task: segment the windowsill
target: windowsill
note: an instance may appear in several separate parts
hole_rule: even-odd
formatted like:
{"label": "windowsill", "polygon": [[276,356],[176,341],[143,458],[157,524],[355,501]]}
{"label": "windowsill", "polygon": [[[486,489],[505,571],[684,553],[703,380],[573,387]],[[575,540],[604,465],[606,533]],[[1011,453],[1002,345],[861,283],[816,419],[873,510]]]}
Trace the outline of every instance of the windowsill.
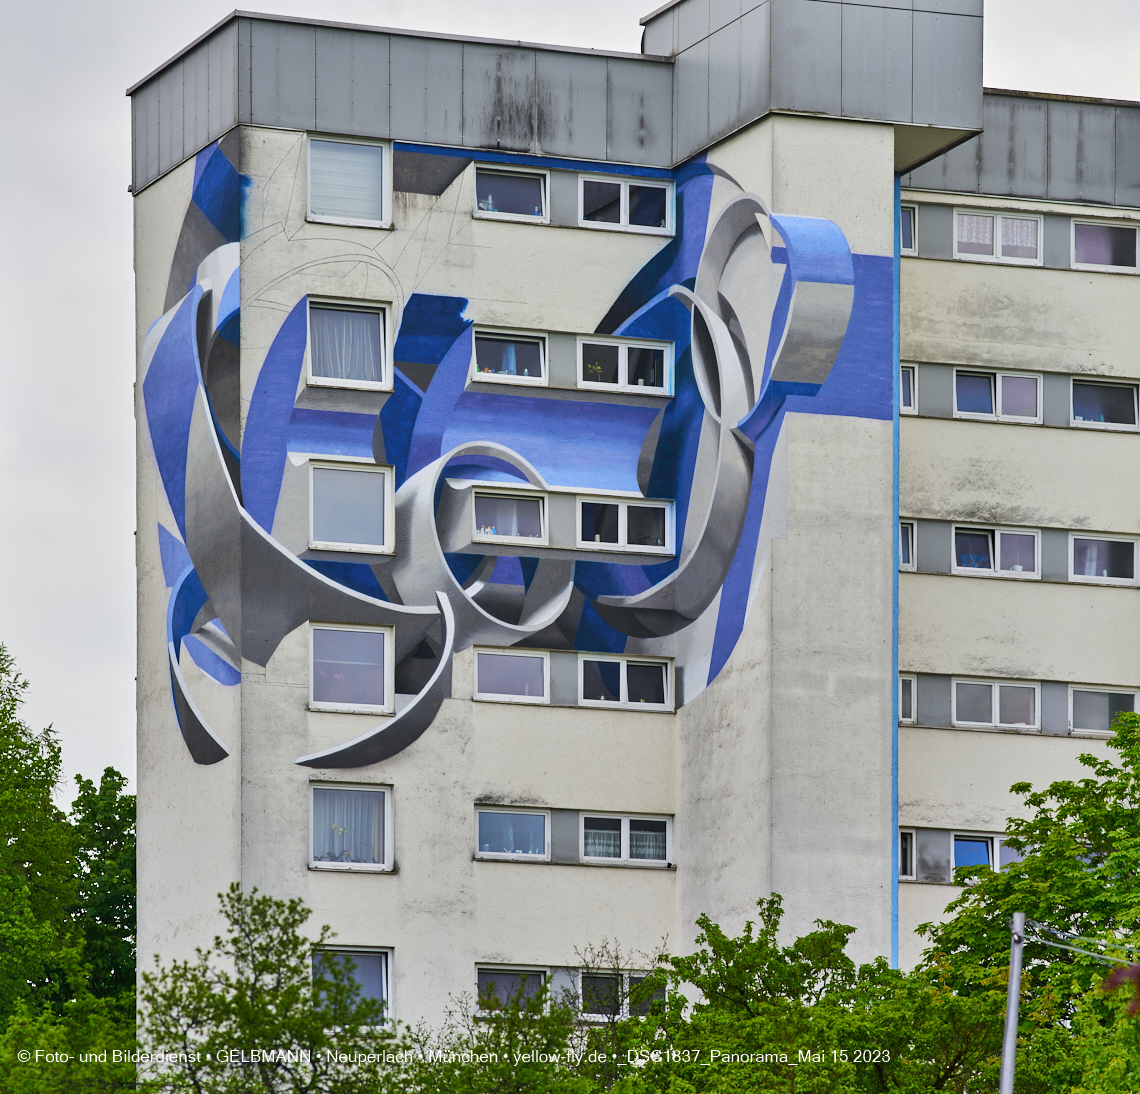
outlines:
{"label": "windowsill", "polygon": [[472,861],[487,862],[502,862],[527,863],[535,865],[611,869],[630,869],[645,872],[676,872],[678,866],[673,863],[658,865],[639,865],[629,862],[600,862],[594,861],[558,862],[545,859],[499,856],[491,856],[475,853]]}
{"label": "windowsill", "polygon": [[357,382],[319,377],[306,376],[306,387],[352,391],[391,392],[395,389],[391,381],[361,381]]}
{"label": "windowsill", "polygon": [[1114,423],[1094,422],[1083,420],[1074,420],[1070,419],[1069,428],[1081,429],[1102,432],[1127,433],[1135,433],[1140,432],[1140,426],[1124,423]]}
{"label": "windowsill", "polygon": [[[1140,588],[1136,582],[1095,581],[1086,579],[1038,577],[1030,579],[1026,578],[1004,579],[1037,584],[1062,585],[1076,585],[1088,588],[1102,588],[1122,590],[1130,590]],[[916,574],[921,576],[955,578],[992,578],[998,575],[971,574],[963,572],[929,571],[913,569],[904,569],[900,566],[899,573]],[[941,519],[939,518],[915,518],[919,519]]]}
{"label": "windowsill", "polygon": [[622,233],[627,234],[653,236],[661,238],[671,238],[676,235],[675,231],[668,228],[655,228],[644,226],[624,225],[604,222],[586,221],[580,220],[577,227],[590,230]]}
{"label": "windowsill", "polygon": [[524,223],[544,226],[549,225],[549,215],[538,217],[532,215],[491,212],[483,210],[475,210],[472,215],[472,219],[491,221],[497,221],[513,223]]}
{"label": "windowsill", "polygon": [[395,546],[387,547],[382,546],[319,542],[309,541],[308,550],[313,551],[324,551],[369,556],[373,555],[382,556],[390,556],[395,554]]}
{"label": "windowsill", "polygon": [[308,870],[316,872],[377,874],[394,874],[399,873],[396,865],[389,866],[378,864],[321,862],[309,860]]}
{"label": "windowsill", "polygon": [[397,712],[388,708],[365,707],[355,706],[324,704],[316,704],[309,702],[306,707],[310,712],[327,713],[336,713],[360,715],[371,717],[392,717]]}
{"label": "windowsill", "polygon": [[310,213],[306,217],[306,222],[311,223],[384,230],[391,230],[394,226],[391,220],[383,221],[343,218],[324,217]]}
{"label": "windowsill", "polygon": [[482,695],[476,694],[472,696],[472,702],[503,704],[515,706],[551,706],[550,699],[543,697],[517,697],[502,695]]}
{"label": "windowsill", "polygon": [[962,888],[951,881],[936,881],[920,880],[916,878],[899,878],[898,880],[900,885],[912,885],[937,886]]}
{"label": "windowsill", "polygon": [[646,395],[658,398],[673,398],[672,393],[663,388],[627,385],[623,386],[616,384],[597,384],[578,381],[575,390],[620,395]]}
{"label": "windowsill", "polygon": [[1019,573],[1000,571],[989,571],[980,569],[958,568],[952,568],[949,576],[1016,581],[1041,581],[1040,574],[1023,572]]}
{"label": "windowsill", "polygon": [[474,861],[497,862],[532,864],[540,865],[549,864],[549,858],[535,855],[514,855],[477,852],[472,855]]}
{"label": "windowsill", "polygon": [[504,385],[535,387],[549,387],[548,378],[544,376],[536,377],[514,376],[492,373],[472,373],[469,378],[469,382],[490,383]]}
{"label": "windowsill", "polygon": [[952,260],[961,263],[968,263],[992,266],[1013,267],[1043,268],[1043,259],[1016,259],[1007,257],[955,254]]}
{"label": "windowsill", "polygon": [[1065,733],[1056,733],[1046,732],[1038,728],[1024,728],[960,725],[946,726],[935,726],[914,722],[903,722],[898,723],[900,729],[916,729],[976,733],[975,732],[1031,736],[1052,739],[1068,739],[1072,738],[1105,740],[1113,738],[1115,734],[1110,731],[1082,730],[1071,730]]}

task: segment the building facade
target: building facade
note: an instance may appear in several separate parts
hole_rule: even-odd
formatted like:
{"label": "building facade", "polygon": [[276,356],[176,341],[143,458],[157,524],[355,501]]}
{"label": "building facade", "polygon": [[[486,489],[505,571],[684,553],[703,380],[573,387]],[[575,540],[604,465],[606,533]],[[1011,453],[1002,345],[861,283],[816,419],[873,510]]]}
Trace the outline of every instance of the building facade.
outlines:
{"label": "building facade", "polygon": [[640,56],[446,37],[235,13],[133,88],[138,454],[140,952],[182,958],[218,930],[216,893],[233,882],[306,901],[397,1019],[438,1018],[451,996],[541,979],[581,994],[583,954],[607,939],[627,956],[619,997],[660,946],[687,948],[703,911],[734,931],[768,892],[783,894],[790,933],[824,917],[856,925],[854,955],[913,962],[922,947],[912,930],[950,900],[953,867],[982,857],[1000,867],[1010,782],[1068,776],[1139,680],[1126,621],[1138,530],[1125,451],[1137,426],[1127,307],[1136,262],[1126,105],[1079,103],[981,90],[981,3],[934,0],[923,10],[789,0],[727,6],[683,0],[647,16]]}

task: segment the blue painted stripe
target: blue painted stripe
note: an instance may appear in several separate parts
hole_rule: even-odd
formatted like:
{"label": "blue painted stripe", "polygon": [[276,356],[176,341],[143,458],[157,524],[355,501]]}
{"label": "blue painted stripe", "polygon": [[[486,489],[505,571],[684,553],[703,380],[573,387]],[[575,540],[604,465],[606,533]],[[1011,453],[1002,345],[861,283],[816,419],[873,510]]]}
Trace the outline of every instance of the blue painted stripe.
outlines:
{"label": "blue painted stripe", "polygon": [[900,246],[901,222],[901,177],[896,176],[894,186],[893,328],[892,341],[893,387],[893,515],[894,519],[893,552],[893,586],[892,653],[893,679],[892,720],[892,811],[893,837],[891,890],[892,894],[892,938],[891,965],[897,969],[899,964],[899,841],[898,837],[899,815],[899,708],[898,672],[899,668],[899,547],[900,419]]}
{"label": "blue painted stripe", "polygon": [[372,439],[378,415],[299,408],[295,408],[290,418],[287,442],[289,452],[295,452],[365,457],[371,459],[373,455]]}
{"label": "blue painted stripe", "polygon": [[677,173],[668,169],[633,165],[512,153],[475,148],[460,148],[399,142],[394,142],[393,150],[470,159],[479,162],[523,166],[542,167],[592,173],[603,173],[623,176],[673,180]]}

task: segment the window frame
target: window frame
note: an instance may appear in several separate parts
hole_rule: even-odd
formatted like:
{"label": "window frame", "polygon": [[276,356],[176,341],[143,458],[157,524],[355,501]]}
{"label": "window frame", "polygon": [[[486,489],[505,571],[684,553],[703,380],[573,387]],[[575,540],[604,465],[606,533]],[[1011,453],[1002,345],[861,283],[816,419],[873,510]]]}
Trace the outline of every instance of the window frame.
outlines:
{"label": "window frame", "polygon": [[[917,881],[917,829],[912,827],[899,827],[898,832],[898,881]],[[907,874],[902,873],[903,860],[902,843],[904,834],[910,836],[911,844],[910,864],[911,872]]]}
{"label": "window frame", "polygon": [[[392,391],[394,382],[392,323],[392,307],[390,302],[376,302],[327,297],[306,294],[306,338],[304,370],[306,386],[332,388],[347,390]],[[380,314],[382,376],[380,381],[345,380],[314,375],[311,318],[312,307],[320,309]]]}
{"label": "window frame", "polygon": [[[951,725],[955,728],[978,729],[990,729],[1006,731],[1035,732],[1039,733],[1041,725],[1041,682],[1008,679],[954,676],[951,679]],[[1030,725],[1003,723],[998,720],[1000,712],[1000,690],[1001,686],[1033,688],[1034,694],[1034,711],[1035,723]],[[959,719],[957,708],[957,687],[959,683],[966,684],[982,684],[991,686],[991,720],[987,722],[967,722]]]}
{"label": "window frame", "polygon": [[[319,871],[377,873],[394,873],[394,843],[392,827],[392,788],[390,784],[344,783],[321,779],[309,781],[308,787],[309,809],[309,869]],[[384,839],[382,863],[363,863],[333,862],[318,860],[314,857],[314,824],[315,820],[314,793],[315,789],[352,790],[382,793],[384,797],[383,811]]]}
{"label": "window frame", "polygon": [[[506,486],[502,487],[481,485],[472,487],[471,518],[471,543],[491,543],[526,546],[549,546],[549,493],[531,488],[520,483],[520,486]],[[540,501],[542,536],[538,538],[515,536],[487,535],[478,533],[475,499],[480,496],[484,497],[497,496],[502,497],[535,499]]]}
{"label": "window frame", "polygon": [[[1128,588],[1140,585],[1140,567],[1138,563],[1138,548],[1140,540],[1136,537],[1093,532],[1070,532],[1068,538],[1068,581],[1076,583]],[[1133,578],[1098,577],[1094,575],[1079,575],[1074,572],[1075,542],[1077,538],[1082,539],[1132,543],[1133,549]]]}
{"label": "window frame", "polygon": [[[395,672],[394,655],[394,627],[390,625],[373,626],[322,622],[309,620],[308,676],[308,710],[313,711],[335,713],[375,715],[391,715],[395,713],[394,677]],[[385,704],[335,704],[316,701],[313,696],[314,672],[314,633],[317,629],[383,633],[385,637],[384,658]]]}
{"label": "window frame", "polygon": [[[953,376],[953,418],[965,420],[999,422],[1008,424],[1041,425],[1043,420],[1043,377],[1041,373],[980,367],[955,366]],[[964,411],[959,410],[957,399],[957,379],[959,373],[980,374],[992,377],[992,388],[994,412],[989,414]],[[1006,377],[1035,379],[1037,387],[1037,413],[1035,417],[1003,414],[1002,399],[1002,379]]]}
{"label": "window frame", "polygon": [[[472,215],[474,219],[518,223],[550,225],[550,170],[525,165],[499,164],[476,160],[474,164],[475,173],[472,202]],[[478,208],[478,175],[481,171],[489,174],[538,177],[542,179],[543,215],[539,217],[531,215],[482,210]]]}
{"label": "window frame", "polygon": [[479,972],[503,973],[515,976],[542,976],[542,985],[549,985],[552,974],[551,967],[527,966],[512,966],[500,963],[484,964],[477,962],[475,966],[474,995],[477,1010],[482,1013],[487,1013],[477,1006],[480,998],[479,987]]}
{"label": "window frame", "polygon": [[[917,521],[912,519],[900,519],[898,523],[899,531],[899,561],[898,570],[906,572],[915,572],[917,568]],[[902,530],[904,526],[910,528],[910,563],[903,562],[902,539]]]}
{"label": "window frame", "polygon": [[[1070,268],[1075,270],[1133,275],[1140,273],[1140,228],[1135,221],[1105,219],[1086,217],[1072,217],[1070,221]],[[1137,235],[1137,264],[1131,267],[1089,263],[1078,263],[1076,257],[1075,237],[1077,224],[1084,224],[1102,227],[1131,228]]]}
{"label": "window frame", "polygon": [[[1036,267],[1043,267],[1043,213],[1008,211],[1004,212],[986,208],[955,207],[953,225],[953,258],[960,261],[975,262],[1003,265],[1014,265]],[[1033,259],[1025,258],[1005,257],[1000,254],[1002,230],[1001,221],[1005,218],[1020,220],[1033,220],[1037,222],[1037,257]],[[958,222],[961,215],[978,216],[989,216],[994,218],[994,246],[995,254],[991,256],[969,253],[960,253],[958,249],[959,239]]]}
{"label": "window frame", "polygon": [[[917,416],[917,386],[918,370],[915,364],[900,364],[899,368],[900,378],[899,401],[899,415]],[[905,372],[909,372],[911,379],[911,403],[909,407],[903,404],[902,397],[903,390],[900,375]]]}
{"label": "window frame", "polygon": [[[624,496],[588,495],[575,495],[576,549],[584,551],[615,552],[638,554],[654,554],[672,558],[674,552],[675,513],[673,501],[667,499],[635,498]],[[630,505],[665,509],[665,546],[628,544],[628,509]],[[619,538],[618,543],[605,543],[583,540],[582,504],[602,504],[619,506],[618,520]]]}
{"label": "window frame", "polygon": [[[672,829],[673,817],[664,815],[618,813],[606,811],[584,811],[579,811],[579,838],[578,843],[579,863],[592,866],[614,866],[653,869],[666,869],[674,867]],[[630,857],[630,820],[664,821],[666,825],[666,856],[664,860],[634,859]],[[621,821],[621,858],[585,856],[585,821],[588,817]]]}
{"label": "window frame", "polygon": [[[951,527],[951,575],[984,578],[996,578],[1023,581],[1041,579],[1041,534],[1039,529],[1009,527],[993,525],[978,525],[953,523]],[[956,536],[959,530],[966,532],[982,532],[989,533],[991,537],[991,560],[993,564],[989,569],[974,567],[962,567],[957,564]],[[1012,571],[1000,569],[1000,538],[1002,534],[1023,535],[1031,535],[1034,540],[1034,571]]]}
{"label": "window frame", "polygon": [[[1100,376],[1070,375],[1069,426],[1075,428],[1119,432],[1140,432],[1140,384],[1126,380]],[[1094,422],[1076,418],[1074,410],[1074,385],[1077,383],[1115,387],[1128,387],[1132,389],[1133,397],[1135,424]]]}
{"label": "window frame", "polygon": [[[900,256],[918,257],[918,227],[917,204],[902,202],[900,206],[900,219],[899,242]],[[903,213],[909,210],[911,214],[911,226],[912,246],[908,248],[902,245],[902,231],[901,224]]]}
{"label": "window frame", "polygon": [[[481,861],[541,862],[549,863],[551,859],[551,810],[524,806],[509,807],[476,803],[474,807],[474,842],[475,846],[474,859]],[[497,813],[515,815],[540,815],[544,817],[545,852],[541,855],[492,852],[484,852],[479,849],[479,818],[481,813]]]}
{"label": "window frame", "polygon": [[[577,227],[610,231],[661,236],[672,236],[676,234],[675,183],[668,179],[631,177],[584,173],[578,175],[577,194]],[[651,185],[666,188],[666,226],[662,228],[629,224],[629,185]],[[584,186],[585,182],[597,182],[621,185],[619,223],[610,223],[586,220],[584,216]]]}
{"label": "window frame", "polygon": [[[898,699],[899,725],[917,725],[917,675],[912,673],[899,673],[898,678]],[[904,718],[902,712],[902,684],[904,680],[911,682],[911,706],[912,712],[910,718]]]}
{"label": "window frame", "polygon": [[[332,459],[312,456],[309,460],[309,497],[308,544],[309,550],[314,550],[373,555],[390,555],[395,553],[395,541],[394,468],[389,465],[379,465],[362,457],[345,456]],[[385,477],[384,492],[384,522],[385,542],[380,545],[370,545],[339,543],[316,539],[314,526],[315,510],[315,476],[313,472],[317,469],[349,470],[361,473],[379,474]]]}
{"label": "window frame", "polygon": [[961,866],[956,862],[955,843],[959,837],[974,840],[988,840],[990,847],[990,861],[989,868],[997,872],[1000,868],[1000,843],[1001,837],[992,833],[958,830],[951,830],[950,839],[951,865],[951,878],[953,878],[953,872]]}
{"label": "window frame", "polygon": [[1140,709],[1140,690],[1120,687],[1093,685],[1070,684],[1068,688],[1068,730],[1070,735],[1098,739],[1110,739],[1115,735],[1113,730],[1078,729],[1074,726],[1073,713],[1074,691],[1088,692],[1131,695],[1133,699],[1133,713]]}
{"label": "window frame", "polygon": [[[645,339],[631,339],[602,336],[579,335],[576,340],[576,385],[579,389],[612,393],[639,394],[671,399],[674,395],[674,371],[675,347],[672,341]],[[664,351],[664,374],[665,383],[662,388],[649,388],[628,383],[628,350],[632,348],[660,349]],[[584,344],[619,346],[618,383],[609,384],[584,380],[583,373]]]}
{"label": "window frame", "polygon": [[[484,327],[475,327],[472,333],[471,356],[468,377],[468,382],[529,386],[549,387],[549,343],[547,333],[521,330]],[[477,371],[477,356],[476,339],[481,336],[502,341],[514,340],[538,343],[542,360],[542,373],[541,377],[511,376],[495,373],[483,373]]]}
{"label": "window frame", "polygon": [[[342,954],[350,956],[361,955],[366,956],[381,955],[385,956],[384,969],[384,1011],[381,1026],[387,1026],[393,1019],[395,1011],[393,991],[394,975],[393,977],[394,947],[388,946],[327,945],[316,949],[313,953],[325,953]],[[312,965],[310,959],[310,971]]]}
{"label": "window frame", "polygon": [[[578,663],[578,706],[596,709],[615,709],[673,713],[675,709],[674,688],[674,669],[672,659],[652,656],[618,655],[605,653],[579,652]],[[666,670],[665,685],[666,702],[662,705],[630,702],[628,698],[627,667],[629,662],[663,664]],[[620,701],[615,701],[584,699],[584,665],[586,661],[616,662],[622,665],[619,674]]]}
{"label": "window frame", "polygon": [[[392,150],[390,141],[359,137],[327,136],[317,132],[305,132],[306,183],[306,222],[379,229],[392,229]],[[331,217],[312,213],[311,180],[312,163],[311,144],[313,140],[321,142],[363,145],[382,148],[382,219]]]}
{"label": "window frame", "polygon": [[[632,986],[631,979],[637,978],[641,981],[652,975],[654,970],[615,970],[611,968],[593,969],[580,968],[575,970],[576,974],[575,978],[577,991],[578,1016],[581,1021],[591,1024],[600,1024],[615,1020],[623,1020],[644,1015],[634,1015],[630,1006]],[[588,975],[602,977],[620,977],[618,1014],[609,1014],[585,1010],[583,977]]]}
{"label": "window frame", "polygon": [[[551,705],[550,684],[550,655],[548,651],[502,647],[478,646],[473,647],[474,665],[473,700],[481,702],[496,702],[529,705]],[[482,653],[515,657],[541,658],[543,665],[543,681],[544,693],[543,697],[505,695],[500,693],[482,692],[479,686],[479,666],[478,657]]]}

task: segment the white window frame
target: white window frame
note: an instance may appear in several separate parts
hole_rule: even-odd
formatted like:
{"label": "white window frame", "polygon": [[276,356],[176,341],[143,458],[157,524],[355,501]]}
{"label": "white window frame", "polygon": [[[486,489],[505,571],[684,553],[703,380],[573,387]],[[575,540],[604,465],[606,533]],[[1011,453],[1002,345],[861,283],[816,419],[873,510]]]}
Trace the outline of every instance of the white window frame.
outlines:
{"label": "white window frame", "polygon": [[[392,391],[394,371],[392,352],[391,305],[387,303],[315,296],[306,296],[306,309],[305,382],[307,386],[360,390]],[[313,307],[329,309],[379,314],[380,318],[382,376],[380,382],[364,381],[318,376],[313,372],[313,355],[310,312]]]}
{"label": "white window frame", "polygon": [[384,1011],[381,1026],[388,1026],[393,1020],[395,1012],[393,991],[394,977],[393,973],[394,947],[376,946],[326,945],[316,951],[353,956],[385,955],[384,998]]}
{"label": "white window frame", "polygon": [[[956,260],[1004,265],[1016,265],[1038,267],[1043,266],[1043,215],[1034,213],[1013,211],[999,212],[989,209],[957,207],[954,211],[953,234],[953,256]],[[1036,259],[1004,257],[1000,254],[1002,233],[1001,220],[1006,217],[1019,220],[1036,220],[1038,227],[1037,236],[1038,252]],[[991,256],[969,253],[959,253],[958,246],[959,239],[958,220],[961,215],[976,216],[991,216],[994,221],[994,246],[995,254]]]}
{"label": "white window frame", "polygon": [[549,987],[553,971],[548,967],[526,966],[512,966],[499,963],[491,964],[476,963],[475,968],[474,995],[477,1005],[479,998],[479,972],[502,973],[514,976],[541,976],[543,986]]}
{"label": "white window frame", "polygon": [[[953,386],[954,417],[965,420],[988,421],[996,421],[1013,424],[1041,424],[1043,411],[1043,381],[1040,373],[961,366],[954,369]],[[957,377],[959,373],[992,376],[994,413],[989,414],[959,411],[957,401]],[[1035,418],[1004,414],[1002,406],[1002,381],[1004,377],[1020,377],[1036,379],[1037,389],[1037,413]]]}
{"label": "white window frame", "polygon": [[[898,679],[898,698],[899,724],[906,725],[912,725],[917,724],[917,675],[910,673],[900,673]],[[902,687],[903,681],[909,681],[911,685],[911,717],[907,718],[902,715]]]}
{"label": "white window frame", "polygon": [[[673,181],[667,179],[618,177],[604,174],[583,174],[578,176],[578,226],[593,229],[663,236],[675,235],[675,189]],[[662,228],[629,224],[629,188],[631,184],[660,186],[666,189],[666,226]],[[584,185],[587,181],[621,185],[619,223],[609,223],[586,220],[584,214]]]}
{"label": "white window frame", "polygon": [[[578,665],[578,702],[580,706],[590,708],[635,710],[657,712],[674,712],[674,673],[673,664],[670,659],[651,656],[617,655],[598,653],[580,653]],[[626,666],[629,662],[663,664],[666,670],[665,688],[666,700],[665,704],[632,703],[628,699],[627,673]],[[595,661],[615,662],[622,665],[619,674],[620,702],[614,702],[603,700],[588,700],[584,698],[584,664],[586,660]]]}
{"label": "white window frame", "polygon": [[[551,813],[549,809],[539,809],[527,807],[507,807],[477,804],[474,808],[474,841],[475,851],[474,856],[475,860],[529,862],[549,862],[551,857]],[[484,852],[479,849],[479,816],[483,813],[496,813],[516,815],[539,815],[544,816],[545,850],[542,855],[489,852]]]}
{"label": "white window frame", "polygon": [[[1101,376],[1076,375],[1070,377],[1069,422],[1070,427],[1103,431],[1132,432],[1140,431],[1140,385],[1130,381]],[[1073,401],[1073,385],[1077,382],[1092,385],[1098,384],[1115,387],[1130,387],[1133,393],[1134,413],[1138,424],[1092,422],[1075,417]]]}
{"label": "white window frame", "polygon": [[[636,498],[600,495],[575,495],[576,541],[578,550],[643,554],[657,554],[667,558],[674,554],[674,502],[664,499]],[[665,509],[665,546],[628,544],[628,509],[630,505]],[[583,537],[582,507],[584,503],[618,505],[618,543],[602,543],[594,540],[586,541]]]}
{"label": "white window frame", "polygon": [[[549,496],[546,492],[531,489],[521,484],[517,487],[501,487],[478,486],[472,488],[471,519],[471,542],[476,543],[490,543],[529,546],[549,546]],[[538,538],[479,534],[476,519],[475,498],[480,496],[498,496],[516,498],[536,499],[540,501],[542,536]]]}
{"label": "white window frame", "polygon": [[[1068,577],[1070,582],[1120,587],[1132,587],[1140,584],[1140,558],[1138,558],[1138,548],[1140,541],[1134,537],[1094,532],[1070,532],[1068,547]],[[1134,574],[1133,579],[1108,577],[1098,577],[1094,575],[1079,575],[1074,572],[1075,539],[1082,539],[1131,543],[1133,547],[1133,566]]]}
{"label": "white window frame", "polygon": [[[631,978],[646,979],[654,971],[630,970],[617,971],[611,968],[589,969],[575,969],[579,1011],[578,1017],[587,1023],[598,1024],[618,1019],[627,1019],[634,1016],[630,1006]],[[585,1011],[583,977],[588,975],[602,977],[620,977],[619,997],[619,1012],[615,1015]]]}
{"label": "white window frame", "polygon": [[[915,364],[903,364],[899,366],[900,378],[899,401],[899,414],[911,416],[917,415],[917,388],[918,370]],[[902,403],[902,391],[901,374],[905,372],[909,372],[911,379],[911,403],[909,407]]]}
{"label": "white window frame", "polygon": [[1121,228],[1129,228],[1137,233],[1139,227],[1135,221],[1100,219],[1084,217],[1077,217],[1070,220],[1070,267],[1075,270],[1133,275],[1140,273],[1140,236],[1137,240],[1137,265],[1132,267],[1087,263],[1078,263],[1076,259],[1075,244],[1076,228],[1078,224],[1087,224],[1097,226]]}
{"label": "white window frame", "polygon": [[[477,701],[531,705],[550,705],[550,654],[546,651],[505,647],[475,646],[473,651],[474,657],[474,676],[473,699]],[[481,653],[514,657],[541,658],[543,666],[543,681],[544,695],[540,697],[509,695],[498,693],[481,691],[479,684],[479,665],[478,658]]]}
{"label": "white window frame", "polygon": [[[328,136],[315,132],[306,134],[305,150],[306,164],[306,222],[371,228],[390,229],[392,225],[392,157],[390,141],[361,138],[348,138],[340,136]],[[382,148],[382,218],[378,220],[357,218],[330,217],[313,213],[311,199],[311,153],[310,144],[313,140],[335,143],[365,145]]]}
{"label": "white window frame", "polygon": [[[954,523],[951,529],[951,573],[962,576],[988,578],[998,578],[1022,581],[1029,580],[1040,580],[1041,570],[1041,554],[1040,531],[1035,529],[1008,527],[991,525],[987,526]],[[1031,535],[1034,540],[1034,559],[1035,565],[1033,571],[1009,571],[1000,569],[1000,538],[1002,534]],[[993,566],[988,569],[973,567],[961,567],[957,564],[956,535],[958,531],[970,532],[989,533],[991,537],[991,559]]]}
{"label": "white window frame", "polygon": [[[671,398],[674,394],[674,343],[667,341],[658,341],[646,339],[626,339],[603,336],[578,336],[576,349],[577,369],[577,388],[609,392],[619,392]],[[629,384],[628,379],[628,351],[632,347],[664,350],[664,387],[652,388]],[[619,346],[618,380],[616,384],[587,381],[583,375],[584,344]]]}
{"label": "white window frame", "polygon": [[[468,376],[469,382],[549,387],[549,347],[547,334],[542,332],[477,327],[473,332],[471,345],[472,353]],[[494,373],[482,373],[477,371],[477,355],[475,341],[479,336],[506,341],[517,340],[539,344],[542,366],[542,373],[541,377],[511,376]]]}
{"label": "white window frame", "polygon": [[1105,731],[1088,729],[1079,729],[1074,726],[1073,707],[1074,692],[1080,691],[1085,692],[1119,694],[1130,695],[1133,699],[1133,713],[1140,709],[1140,692],[1134,689],[1095,685],[1070,685],[1068,689],[1068,725],[1069,733],[1074,736],[1108,739],[1114,736],[1114,731],[1110,730]]}
{"label": "white window frame", "polygon": [[[899,571],[914,572],[917,568],[917,520],[900,519],[898,523],[899,527]],[[911,558],[909,564],[902,561],[902,530],[904,526],[910,528],[910,552]]]}
{"label": "white window frame", "polygon": [[[394,847],[392,827],[392,787],[387,784],[343,783],[324,780],[314,780],[308,784],[309,808],[309,866],[310,870],[340,872],[393,873]],[[314,853],[314,793],[316,789],[368,791],[384,794],[383,813],[384,836],[383,859],[382,863],[365,863],[331,862],[316,859]]]}
{"label": "white window frame", "polygon": [[[904,202],[900,204],[900,219],[899,242],[901,256],[918,256],[918,226],[917,205]],[[903,213],[909,209],[912,219],[912,246],[908,248],[902,246],[902,237],[901,224]]]}
{"label": "white window frame", "polygon": [[[672,817],[652,814],[622,814],[603,811],[580,811],[579,816],[579,862],[589,865],[618,866],[640,868],[663,869],[674,866],[672,835]],[[630,820],[664,821],[666,825],[666,856],[664,860],[654,860],[634,859],[630,857]],[[587,817],[621,821],[621,858],[600,857],[587,857],[585,853],[585,821]]]}
{"label": "white window frame", "polygon": [[[899,827],[898,832],[898,860],[899,868],[898,881],[917,881],[917,829],[908,827]],[[904,834],[910,835],[911,844],[911,872],[907,874],[902,873],[902,838]]]}
{"label": "white window frame", "polygon": [[[395,672],[394,655],[394,628],[390,626],[377,626],[355,625],[310,621],[309,625],[308,688],[308,709],[314,711],[376,715],[394,713],[394,676]],[[385,635],[384,665],[385,687],[385,702],[381,704],[338,704],[315,701],[313,695],[314,671],[314,650],[313,631],[318,630],[337,630],[357,632],[378,632]]]}
{"label": "white window frame", "polygon": [[[952,725],[961,728],[988,728],[1029,732],[1039,732],[1041,721],[1041,683],[1029,681],[1006,679],[963,677],[951,677],[951,685]],[[1024,687],[1032,688],[1034,692],[1034,709],[1035,723],[1031,725],[1009,724],[998,722],[1000,707],[1000,686]],[[958,683],[991,685],[991,720],[987,722],[969,722],[959,720],[957,710],[957,687]]]}
{"label": "white window frame", "polygon": [[[526,166],[483,162],[477,160],[474,164],[476,176],[473,182],[473,217],[477,219],[532,224],[550,224],[550,174],[548,170]],[[542,179],[543,207],[543,215],[539,217],[523,214],[495,212],[479,209],[477,177],[480,172],[491,174],[538,177]]]}
{"label": "white window frame", "polygon": [[[389,465],[379,465],[362,457],[340,457],[335,460],[311,458],[309,464],[309,549],[371,555],[376,554],[393,554],[395,550],[394,469]],[[384,489],[384,543],[376,545],[341,543],[316,539],[314,526],[315,482],[314,470],[320,468],[381,475],[385,478]]]}
{"label": "white window frame", "polygon": [[959,865],[956,861],[955,850],[955,842],[958,837],[977,840],[985,839],[989,841],[990,847],[990,868],[996,872],[1000,867],[1000,843],[1001,837],[990,833],[956,830],[952,830],[950,838],[951,866],[951,877]]}

